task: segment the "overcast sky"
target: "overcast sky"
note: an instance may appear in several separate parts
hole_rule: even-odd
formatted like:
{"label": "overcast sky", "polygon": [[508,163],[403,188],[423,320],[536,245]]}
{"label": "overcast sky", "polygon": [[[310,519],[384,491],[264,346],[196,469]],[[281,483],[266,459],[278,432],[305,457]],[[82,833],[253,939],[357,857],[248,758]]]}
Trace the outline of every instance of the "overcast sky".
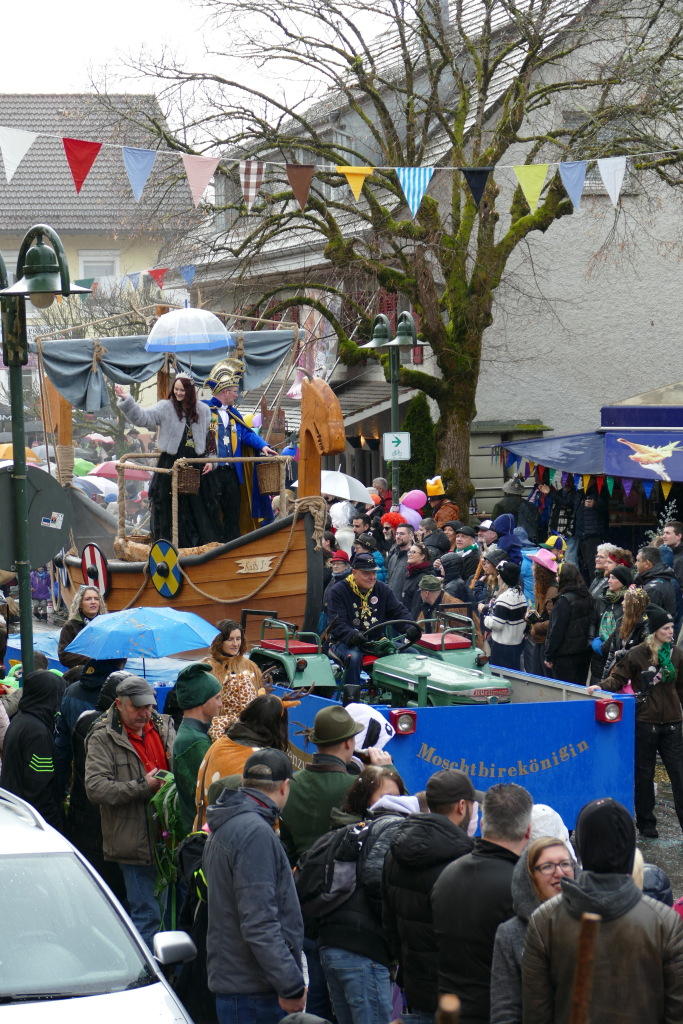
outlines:
{"label": "overcast sky", "polygon": [[[192,5],[191,0],[117,0],[107,9],[105,4],[67,3],[56,0],[34,0],[26,6],[4,2],[1,21],[3,45],[0,60],[0,93],[51,93],[88,91],[90,81],[89,66],[96,72],[108,66],[112,69],[117,62],[117,51],[137,53],[144,44],[152,53],[166,43],[190,62],[198,61],[204,52],[202,28],[206,14]],[[152,83],[129,83],[125,91],[148,91]]]}

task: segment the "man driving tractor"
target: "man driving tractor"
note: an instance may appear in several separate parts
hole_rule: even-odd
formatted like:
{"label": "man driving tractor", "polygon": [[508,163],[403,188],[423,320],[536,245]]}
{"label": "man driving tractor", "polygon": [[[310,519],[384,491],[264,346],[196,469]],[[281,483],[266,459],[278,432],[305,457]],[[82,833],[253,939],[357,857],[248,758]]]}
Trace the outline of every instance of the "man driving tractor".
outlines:
{"label": "man driving tractor", "polygon": [[[401,620],[408,625],[403,631],[410,642],[420,637],[420,628],[413,622],[410,612],[398,599],[388,585],[377,581],[377,566],[371,554],[359,553],[354,559],[352,571],[344,580],[333,585],[329,592],[328,605],[328,616],[333,653],[346,664],[345,684],[359,686],[363,660],[362,646],[369,640],[376,640],[387,634],[382,624],[395,620]],[[365,636],[371,630],[370,637]]]}

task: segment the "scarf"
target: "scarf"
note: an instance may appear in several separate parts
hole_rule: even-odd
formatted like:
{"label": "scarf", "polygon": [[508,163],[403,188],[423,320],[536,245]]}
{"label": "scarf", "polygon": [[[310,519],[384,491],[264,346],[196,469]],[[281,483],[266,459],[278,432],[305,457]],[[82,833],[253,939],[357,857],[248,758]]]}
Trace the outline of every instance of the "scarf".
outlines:
{"label": "scarf", "polygon": [[677,676],[677,671],[671,661],[672,645],[670,642],[661,645],[658,654],[658,663],[661,669],[661,680],[664,682],[672,682],[676,680]]}
{"label": "scarf", "polygon": [[456,549],[453,553],[462,557],[470,552],[474,551],[478,551],[478,543],[474,543],[460,550]]}
{"label": "scarf", "polygon": [[417,574],[426,574],[431,568],[431,563],[428,561],[421,561],[423,562],[410,564],[407,567],[407,576],[411,577]]}
{"label": "scarf", "polygon": [[365,592],[361,591],[353,576],[349,575],[346,580],[352,591],[360,600],[359,618],[361,623],[361,628],[366,630],[372,625],[377,622],[377,618],[373,616],[373,613],[369,603],[373,588],[371,588]]}

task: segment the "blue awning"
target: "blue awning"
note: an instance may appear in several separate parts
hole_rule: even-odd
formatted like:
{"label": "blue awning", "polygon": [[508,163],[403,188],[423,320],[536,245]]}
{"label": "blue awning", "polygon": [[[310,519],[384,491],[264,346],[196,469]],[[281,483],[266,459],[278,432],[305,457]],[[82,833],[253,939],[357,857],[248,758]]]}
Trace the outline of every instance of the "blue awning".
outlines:
{"label": "blue awning", "polygon": [[533,439],[528,440],[522,439],[504,443],[500,447],[520,459],[574,474],[602,475],[605,471],[605,438],[603,434],[591,433]]}

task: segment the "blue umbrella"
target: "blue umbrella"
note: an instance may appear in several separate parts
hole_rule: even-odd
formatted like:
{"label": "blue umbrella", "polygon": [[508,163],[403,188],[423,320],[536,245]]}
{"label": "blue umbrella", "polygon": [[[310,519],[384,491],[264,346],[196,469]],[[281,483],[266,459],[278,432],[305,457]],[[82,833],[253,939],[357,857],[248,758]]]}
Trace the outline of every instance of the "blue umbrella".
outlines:
{"label": "blue umbrella", "polygon": [[170,608],[140,607],[96,616],[65,649],[71,653],[83,654],[98,660],[115,658],[144,657],[158,658],[181,652],[209,646],[219,631],[194,613],[178,611]]}

